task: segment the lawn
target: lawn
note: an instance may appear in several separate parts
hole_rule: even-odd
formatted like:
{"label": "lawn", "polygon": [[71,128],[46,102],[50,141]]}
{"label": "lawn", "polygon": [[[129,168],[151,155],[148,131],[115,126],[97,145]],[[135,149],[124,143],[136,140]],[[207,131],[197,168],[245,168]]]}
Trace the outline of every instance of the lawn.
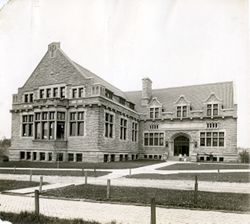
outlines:
{"label": "lawn", "polygon": [[148,179],[170,180],[194,180],[196,174],[198,177],[198,181],[202,181],[223,182],[230,182],[245,183],[249,183],[250,181],[250,172],[240,172],[234,173],[236,172],[231,172],[229,173],[189,173],[169,174],[153,174],[149,173],[137,174],[129,176],[127,176],[127,178]]}
{"label": "lawn", "polygon": [[8,190],[21,189],[21,188],[34,187],[39,186],[39,183],[37,182],[22,181],[8,180],[0,180],[0,192]]}
{"label": "lawn", "polygon": [[[88,169],[95,169],[93,168],[100,169],[123,169],[136,168],[144,166],[151,165],[162,162],[163,161],[147,160],[137,160],[135,161],[124,161],[120,162],[100,163],[95,163],[67,162],[60,162],[59,164],[59,168],[78,168],[83,169],[81,168]],[[58,163],[56,162],[40,162],[20,161],[11,161],[9,162],[4,162],[0,163],[0,167],[11,167],[40,168],[58,168]]]}
{"label": "lawn", "polygon": [[244,164],[227,164],[209,163],[177,163],[175,164],[159,168],[158,170],[205,170],[230,169],[250,169],[250,165]]}
{"label": "lawn", "polygon": [[[81,219],[61,219],[52,217],[48,217],[43,215],[37,215],[33,213],[22,212],[19,214],[12,213],[0,212],[0,219],[4,220],[5,221],[9,221],[13,224],[58,224],[100,224],[99,222],[91,221],[85,221]],[[111,224],[116,224],[114,223],[113,223]]]}
{"label": "lawn", "polygon": [[[205,192],[198,192],[198,204],[196,205],[193,204],[194,192],[192,191],[177,190],[163,189],[140,187],[123,187],[111,186],[111,197],[110,201],[112,201],[131,204],[132,203],[149,204],[152,197],[155,197],[156,204],[165,206],[176,207],[192,208],[196,207],[204,209],[217,210],[242,211],[250,211],[249,204],[250,194],[223,193]],[[75,198],[82,198],[95,200],[100,201],[107,201],[106,194],[106,186],[92,185],[80,185],[78,186],[70,186],[63,188],[48,191],[43,193],[43,195],[58,197]]]}
{"label": "lawn", "polygon": [[[58,176],[85,176],[85,172],[80,170],[63,170],[57,169],[59,170],[32,170],[32,175],[41,175]],[[30,175],[30,170],[25,170],[15,169],[17,170],[11,169],[0,169],[0,174],[13,174]],[[106,175],[110,173],[111,172],[101,171],[87,171],[87,175],[90,177],[97,177]]]}

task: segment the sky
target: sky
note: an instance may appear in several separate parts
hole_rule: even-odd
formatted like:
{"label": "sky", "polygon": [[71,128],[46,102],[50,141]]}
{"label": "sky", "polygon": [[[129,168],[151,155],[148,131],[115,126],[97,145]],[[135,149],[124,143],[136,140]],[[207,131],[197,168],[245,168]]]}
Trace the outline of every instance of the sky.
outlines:
{"label": "sky", "polygon": [[[11,129],[11,115],[9,111],[11,109],[12,95],[23,85],[46,52],[48,44],[55,41],[61,42],[61,48],[70,58],[114,85],[124,91],[141,90],[141,79],[148,76],[153,82],[153,88],[161,88],[210,83],[228,81],[234,81],[236,101],[238,105],[238,147],[250,147],[250,96],[248,89],[250,83],[249,66],[249,7],[248,0],[108,0],[10,0],[0,11],[0,137],[10,137]],[[7,0],[0,0],[0,6]]]}

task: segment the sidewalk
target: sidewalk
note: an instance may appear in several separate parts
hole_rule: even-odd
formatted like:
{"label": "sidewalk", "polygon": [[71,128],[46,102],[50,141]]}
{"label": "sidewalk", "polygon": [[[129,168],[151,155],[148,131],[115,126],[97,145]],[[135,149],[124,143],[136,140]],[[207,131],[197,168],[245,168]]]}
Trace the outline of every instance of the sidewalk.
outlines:
{"label": "sidewalk", "polygon": [[[157,170],[158,168],[174,164],[179,162],[173,161],[169,162],[165,162],[142,167],[130,169],[125,169],[107,170],[113,172],[105,176],[95,177],[88,177],[88,184],[103,185],[107,185],[107,179],[111,179],[111,185],[116,186],[123,186],[146,187],[168,189],[190,190],[194,190],[194,181],[190,180],[157,180],[147,179],[125,178],[131,171],[132,174],[149,173],[165,174],[184,173],[192,173],[197,172],[202,173],[213,172],[217,173],[217,170],[189,170],[185,171],[181,170]],[[218,182],[198,181],[200,191],[219,192],[244,193],[250,193],[250,183],[240,183]],[[52,184],[43,186],[43,190],[49,189],[53,189],[62,187],[74,184],[75,185],[84,184],[85,180],[84,176],[80,177],[68,176],[43,176],[43,181]],[[19,180],[29,181],[29,175],[0,174],[0,179],[4,179]],[[38,189],[38,187],[31,188],[12,190],[8,192],[15,193],[20,193],[22,194],[33,193],[35,189]],[[243,170],[233,169],[235,170],[220,170],[220,172],[250,172],[250,170],[243,169]],[[41,176],[33,175],[33,181],[39,182]]]}
{"label": "sidewalk", "polygon": [[[85,220],[94,220],[103,223],[111,222],[112,220],[116,220],[117,224],[150,224],[150,207],[145,206],[123,205],[118,204],[98,203],[75,201],[40,198],[40,213],[49,216],[71,219],[74,218],[81,218]],[[230,224],[250,224],[250,214],[233,213],[213,211],[206,211],[182,209],[176,209],[156,208],[157,224],[212,224],[219,224],[223,223]],[[34,212],[34,198],[28,197],[4,195],[0,194],[0,211],[19,213],[22,211]]]}

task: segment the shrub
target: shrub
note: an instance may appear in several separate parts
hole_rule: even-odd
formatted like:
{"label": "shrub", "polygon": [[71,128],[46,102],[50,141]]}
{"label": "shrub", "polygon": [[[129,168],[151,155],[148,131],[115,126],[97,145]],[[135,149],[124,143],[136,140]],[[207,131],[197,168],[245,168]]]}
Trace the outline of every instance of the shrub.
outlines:
{"label": "shrub", "polygon": [[243,163],[249,163],[250,159],[250,157],[249,152],[248,152],[245,150],[239,153],[240,157],[240,162]]}

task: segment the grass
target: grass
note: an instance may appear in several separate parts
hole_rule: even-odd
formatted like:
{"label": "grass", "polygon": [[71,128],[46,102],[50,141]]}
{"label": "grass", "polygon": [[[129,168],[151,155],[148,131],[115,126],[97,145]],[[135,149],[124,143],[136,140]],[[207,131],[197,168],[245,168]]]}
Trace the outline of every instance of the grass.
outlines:
{"label": "grass", "polygon": [[[79,170],[71,171],[73,170],[32,170],[32,175],[40,175],[59,176],[84,176],[85,174],[83,171]],[[14,172],[14,169],[0,169],[0,174],[17,174],[26,175],[30,175],[30,170],[22,170],[16,169]],[[95,171],[97,172],[92,171],[88,171],[87,173],[89,177],[97,177],[106,175],[110,173],[111,172],[101,171]]]}
{"label": "grass", "polygon": [[205,170],[230,169],[250,169],[250,165],[242,164],[227,164],[209,163],[178,163],[176,164],[175,164],[159,168],[158,170]]}
{"label": "grass", "polygon": [[[81,219],[61,219],[53,217],[50,217],[42,215],[37,215],[34,213],[22,212],[19,214],[12,213],[0,212],[0,219],[4,220],[5,221],[9,221],[13,224],[58,224],[100,224],[99,222],[91,221],[85,221]],[[115,224],[115,222],[110,223],[113,224]]]}
{"label": "grass", "polygon": [[22,181],[8,180],[0,180],[0,192],[8,190],[20,189],[23,188],[39,186],[39,183],[37,182]]}
{"label": "grass", "polygon": [[[196,207],[203,209],[218,210],[241,211],[248,211],[250,210],[249,206],[250,194],[223,193],[205,192],[198,192],[198,204],[196,205],[193,204],[194,192],[192,191],[177,190],[163,189],[140,187],[123,187],[111,186],[111,199],[108,200],[112,201],[126,203],[132,203],[149,204],[152,197],[155,197],[156,203],[158,205],[177,207],[192,208]],[[63,188],[48,191],[44,193],[44,195],[57,197],[76,198],[82,198],[95,200],[102,201],[107,201],[106,194],[106,186],[92,185],[80,185],[78,186],[70,186]]]}
{"label": "grass", "polygon": [[250,182],[250,173],[248,172],[231,172],[229,173],[188,173],[168,174],[153,174],[149,173],[137,174],[129,176],[126,177],[128,178],[147,179],[168,180],[194,180],[196,175],[198,176],[198,180],[201,181],[221,182],[248,183]]}
{"label": "grass", "polygon": [[[70,162],[60,162],[59,165],[60,168],[78,168],[83,169],[81,168],[90,169],[95,169],[93,168],[100,169],[121,169],[136,168],[144,166],[151,165],[162,162],[163,161],[147,160],[137,160],[135,161],[124,161],[120,162],[100,163],[90,163]],[[20,161],[9,161],[11,162],[6,162],[0,163],[0,167],[16,167],[23,168],[21,167],[30,168],[57,168],[58,164],[59,163],[53,162],[40,162]]]}

